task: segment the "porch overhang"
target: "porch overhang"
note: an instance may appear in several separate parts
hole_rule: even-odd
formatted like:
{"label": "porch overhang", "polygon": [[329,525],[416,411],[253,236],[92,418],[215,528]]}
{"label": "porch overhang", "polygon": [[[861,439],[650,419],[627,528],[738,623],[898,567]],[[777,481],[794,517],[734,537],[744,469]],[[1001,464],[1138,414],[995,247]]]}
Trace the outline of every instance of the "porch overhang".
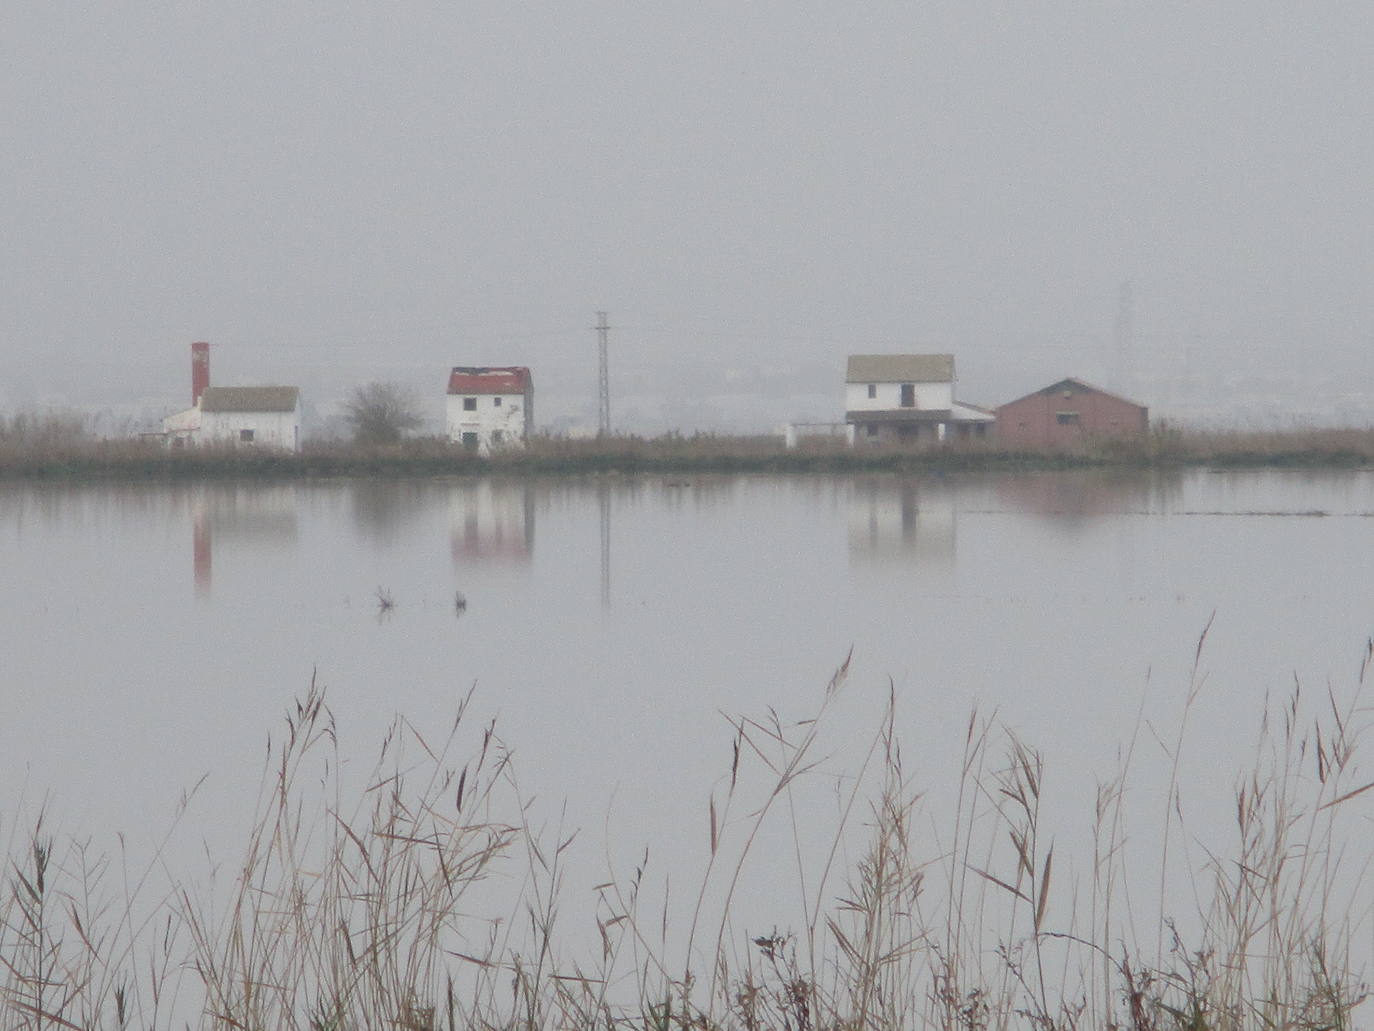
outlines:
{"label": "porch overhang", "polygon": [[900,425],[949,423],[955,420],[950,409],[912,409],[853,410],[846,411],[845,422],[852,424],[866,424],[875,423]]}

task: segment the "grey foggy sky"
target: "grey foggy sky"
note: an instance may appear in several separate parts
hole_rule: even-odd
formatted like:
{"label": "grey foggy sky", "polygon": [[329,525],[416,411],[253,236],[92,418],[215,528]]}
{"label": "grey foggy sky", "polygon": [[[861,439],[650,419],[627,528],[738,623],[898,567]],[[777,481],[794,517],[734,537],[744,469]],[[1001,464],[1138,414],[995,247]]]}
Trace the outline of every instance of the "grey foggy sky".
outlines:
{"label": "grey foggy sky", "polygon": [[608,3],[528,5],[481,0],[444,4],[74,4],[11,0],[0,14],[4,268],[0,283],[0,405],[45,393],[184,395],[188,341],[212,340],[217,379],[255,381],[411,377],[459,363],[530,363],[544,401],[594,392],[594,309],[612,312],[615,377],[661,383],[670,396],[681,364],[833,367],[837,384],[849,351],[954,351],[966,399],[996,405],[1062,374],[1106,375],[1119,284],[1133,282],[1137,368],[1188,360],[1208,372],[1330,368],[1343,377],[1374,376],[1374,71],[1374,5],[1364,2],[1245,0],[1133,3]]}

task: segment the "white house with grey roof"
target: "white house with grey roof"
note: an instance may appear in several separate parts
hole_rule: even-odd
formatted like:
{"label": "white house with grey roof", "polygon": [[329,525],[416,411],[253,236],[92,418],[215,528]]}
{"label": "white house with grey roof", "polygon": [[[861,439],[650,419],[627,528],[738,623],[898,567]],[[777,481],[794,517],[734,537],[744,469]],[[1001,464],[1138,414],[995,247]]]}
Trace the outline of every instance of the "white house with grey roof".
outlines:
{"label": "white house with grey roof", "polygon": [[202,342],[192,345],[192,407],[164,418],[162,422],[163,439],[172,447],[205,445],[258,447],[299,452],[301,444],[301,417],[299,388],[291,386],[213,387],[209,386],[209,345]]}
{"label": "white house with grey roof", "polygon": [[290,451],[300,451],[301,419],[298,387],[261,386],[257,387],[206,387],[195,407],[163,419],[163,431],[172,446],[238,446],[267,448]]}
{"label": "white house with grey roof", "polygon": [[201,421],[200,441],[207,444],[255,446],[299,452],[301,419],[298,388],[289,386],[258,386],[254,387],[208,387],[200,400]]}
{"label": "white house with grey roof", "polygon": [[956,379],[954,357],[949,354],[871,354],[849,356],[846,377],[846,423],[853,426],[856,444],[881,444],[943,441],[951,437],[982,437],[996,420],[993,412],[954,399]]}

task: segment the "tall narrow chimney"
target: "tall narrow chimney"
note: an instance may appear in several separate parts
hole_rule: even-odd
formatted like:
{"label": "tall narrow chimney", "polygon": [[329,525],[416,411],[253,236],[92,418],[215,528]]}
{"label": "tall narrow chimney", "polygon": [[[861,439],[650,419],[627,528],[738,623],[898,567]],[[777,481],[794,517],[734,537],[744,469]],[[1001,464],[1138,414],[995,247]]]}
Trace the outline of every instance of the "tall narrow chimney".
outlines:
{"label": "tall narrow chimney", "polygon": [[209,344],[205,342],[196,342],[191,344],[192,356],[192,391],[193,395],[192,406],[198,405],[201,397],[210,384],[209,357]]}

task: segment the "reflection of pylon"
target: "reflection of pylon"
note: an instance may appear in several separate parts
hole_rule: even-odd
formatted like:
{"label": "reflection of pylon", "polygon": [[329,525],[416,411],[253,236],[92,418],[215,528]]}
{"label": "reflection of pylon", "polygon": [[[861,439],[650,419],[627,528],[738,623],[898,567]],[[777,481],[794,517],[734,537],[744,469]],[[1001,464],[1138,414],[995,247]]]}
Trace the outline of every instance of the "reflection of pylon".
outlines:
{"label": "reflection of pylon", "polygon": [[598,333],[599,367],[599,425],[598,432],[600,436],[609,436],[611,432],[608,368],[608,338],[609,328],[606,311],[597,311],[598,323],[596,328]]}
{"label": "reflection of pylon", "polygon": [[597,492],[600,527],[600,554],[601,600],[603,607],[609,607],[611,592],[610,567],[610,529],[611,523],[610,484],[600,483]]}

